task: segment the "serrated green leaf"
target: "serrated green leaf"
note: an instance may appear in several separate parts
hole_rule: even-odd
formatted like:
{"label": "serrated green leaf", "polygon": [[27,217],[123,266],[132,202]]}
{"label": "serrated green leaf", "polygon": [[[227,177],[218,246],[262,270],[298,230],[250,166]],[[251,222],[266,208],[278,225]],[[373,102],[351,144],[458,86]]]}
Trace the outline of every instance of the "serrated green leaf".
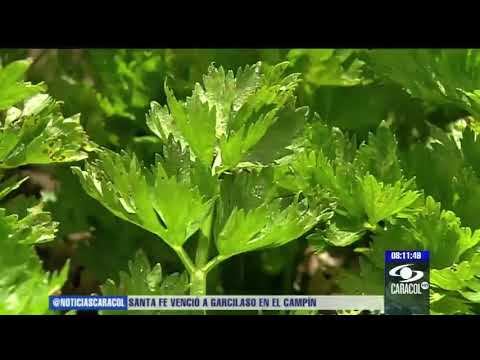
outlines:
{"label": "serrated green leaf", "polygon": [[31,245],[42,243],[53,240],[57,224],[51,222],[49,215],[38,208],[32,208],[26,217],[19,219],[17,215],[6,215],[5,209],[0,209],[0,314],[48,314],[48,296],[60,291],[67,278],[69,266],[68,262],[59,273],[50,274],[44,271],[40,260],[35,250]]}
{"label": "serrated green leaf", "polygon": [[22,111],[13,118],[9,118],[0,130],[0,168],[13,168],[28,164],[44,164],[62,162],[69,162],[81,160],[87,157],[86,149],[87,137],[80,124],[79,114],[69,118],[64,118],[59,109],[59,104],[51,99],[48,95],[40,94],[27,100]]}
{"label": "serrated green leaf", "polygon": [[412,231],[416,239],[421,243],[424,248],[429,250],[432,254],[432,268],[440,269],[449,266],[458,261],[464,252],[477,244],[480,240],[478,231],[473,234],[469,228],[461,227],[460,219],[451,211],[441,210],[440,204],[435,202],[432,197],[427,197],[425,207],[415,221],[415,226]]}
{"label": "serrated green leaf", "polygon": [[212,162],[216,140],[215,134],[216,118],[214,109],[210,109],[208,104],[201,99],[201,89],[197,85],[191,97],[186,100],[185,104],[178,102],[170,89],[165,89],[173,123],[178,130],[181,136],[178,140],[185,139],[194,155],[200,159],[205,165],[210,166]]}
{"label": "serrated green leaf", "polygon": [[[143,167],[134,156],[125,153],[120,155],[105,149],[97,161],[87,164],[85,171],[77,167],[72,168],[80,178],[82,185],[88,194],[99,201],[114,214],[123,219],[131,222],[159,236],[171,246],[180,246],[194,233],[198,230],[211,209],[212,199],[205,199],[198,190],[197,185],[190,181],[186,182],[184,178],[176,173],[168,173],[168,167],[164,168],[165,161],[159,158],[152,171]],[[189,208],[183,205],[189,203]],[[176,164],[181,168],[181,164]]]}
{"label": "serrated green leaf", "polygon": [[455,264],[449,267],[444,268],[440,270],[434,269],[431,270],[431,275],[430,280],[432,285],[437,286],[445,290],[458,291],[466,288],[468,282],[470,281],[480,274],[480,255],[477,254],[468,261],[464,261],[458,264]]}
{"label": "serrated green leaf", "polygon": [[362,172],[367,172],[384,182],[390,184],[400,180],[402,177],[402,171],[399,160],[397,157],[397,142],[391,130],[387,126],[383,122],[374,135],[370,133],[368,143],[360,145],[355,161],[355,166],[360,168]]}
{"label": "serrated green leaf", "polygon": [[41,84],[33,85],[28,82],[23,82],[24,75],[30,66],[31,64],[31,60],[20,60],[13,62],[2,68],[0,66],[0,110],[4,110],[24,100],[25,99],[43,91],[46,88]]}
{"label": "serrated green leaf", "polygon": [[239,253],[245,252],[267,247],[273,247],[280,246],[298,238],[320,222],[328,220],[332,214],[328,209],[322,209],[321,206],[314,206],[310,207],[305,201],[300,202],[296,199],[288,207],[282,208],[280,201],[276,201],[265,203],[258,207],[249,211],[239,208],[234,208],[220,232],[216,235],[215,239],[218,251],[222,257],[229,257]]}
{"label": "serrated green leaf", "polygon": [[[188,278],[185,273],[181,274],[173,274],[163,277],[162,274],[161,266],[158,262],[152,269],[148,259],[143,251],[139,250],[128,264],[129,274],[122,272],[120,275],[120,280],[117,285],[113,280],[109,279],[101,286],[102,295],[110,296],[119,295],[148,295],[152,296],[163,295],[184,295],[189,286]],[[171,311],[101,311],[100,314],[105,315],[148,315],[171,314]],[[173,312],[177,314],[180,312]]]}
{"label": "serrated green leaf", "polygon": [[239,110],[250,95],[254,93],[260,84],[260,63],[238,69],[236,78],[232,71],[226,71],[221,67],[217,68],[211,64],[208,70],[208,74],[203,77],[204,89],[197,86],[196,89],[200,96],[204,98],[209,104],[210,108],[215,108],[216,112],[216,136],[220,138],[226,134],[231,112]]}
{"label": "serrated green leaf", "polygon": [[370,174],[359,180],[359,192],[356,197],[362,204],[366,214],[367,214],[369,223],[373,225],[382,220],[395,216],[402,217],[403,211],[414,203],[420,195],[419,192],[411,190],[412,181],[398,181],[391,185],[378,182],[375,177]]}

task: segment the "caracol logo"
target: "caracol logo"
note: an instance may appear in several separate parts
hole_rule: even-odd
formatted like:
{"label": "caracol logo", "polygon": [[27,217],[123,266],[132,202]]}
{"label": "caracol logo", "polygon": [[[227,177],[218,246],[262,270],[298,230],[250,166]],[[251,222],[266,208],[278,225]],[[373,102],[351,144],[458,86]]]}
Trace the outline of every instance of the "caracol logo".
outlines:
{"label": "caracol logo", "polygon": [[400,277],[404,280],[400,280],[401,283],[408,283],[416,281],[423,278],[424,274],[424,272],[416,270],[413,270],[409,267],[413,265],[414,264],[406,264],[404,265],[396,266],[389,271],[389,275],[393,277]]}

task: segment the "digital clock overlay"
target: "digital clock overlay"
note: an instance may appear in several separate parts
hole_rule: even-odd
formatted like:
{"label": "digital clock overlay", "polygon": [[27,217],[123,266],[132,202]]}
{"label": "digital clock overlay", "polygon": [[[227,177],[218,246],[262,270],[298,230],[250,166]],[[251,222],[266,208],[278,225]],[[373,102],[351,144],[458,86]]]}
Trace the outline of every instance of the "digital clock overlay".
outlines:
{"label": "digital clock overlay", "polygon": [[385,288],[384,311],[386,315],[429,315],[429,289],[430,285],[429,276],[429,251],[395,250],[390,250],[385,252]]}

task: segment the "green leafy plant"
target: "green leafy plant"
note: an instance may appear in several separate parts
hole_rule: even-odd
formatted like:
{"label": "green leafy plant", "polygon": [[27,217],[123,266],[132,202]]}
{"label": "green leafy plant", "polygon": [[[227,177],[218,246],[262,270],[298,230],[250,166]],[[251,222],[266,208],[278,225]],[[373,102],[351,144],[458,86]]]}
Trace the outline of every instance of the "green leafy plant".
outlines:
{"label": "green leafy plant", "polygon": [[[431,251],[431,314],[480,314],[480,221],[477,214],[480,197],[479,52],[474,49],[112,49],[26,50],[0,50],[0,305],[0,313],[48,313],[47,295],[60,292],[70,294],[264,294],[383,294],[384,250],[425,249]],[[293,311],[285,314],[320,314],[316,312]]]}
{"label": "green leafy plant", "polygon": [[[236,75],[221,68],[210,67],[209,72],[204,78],[204,86],[197,85],[192,94],[185,102],[178,101],[170,90],[166,88],[168,108],[154,102],[146,124],[163,142],[163,151],[156,158],[150,169],[142,166],[135,156],[127,153],[117,154],[106,149],[101,151],[98,160],[88,163],[85,170],[74,167],[85,190],[118,217],[131,222],[155,234],[175,251],[190,276],[190,294],[202,295],[206,293],[206,276],[213,268],[234,255],[263,248],[278,246],[299,238],[319,222],[328,218],[331,214],[320,202],[303,197],[299,191],[288,197],[277,196],[271,170],[284,155],[285,148],[283,136],[292,131],[300,131],[306,115],[304,110],[295,108],[294,90],[298,81],[295,74],[284,76],[285,64],[281,64],[262,75],[259,64],[239,69]],[[183,246],[194,238],[197,242],[194,261]],[[264,142],[268,142],[269,153],[256,154],[259,147],[265,148]],[[212,258],[212,250],[217,251]]]}
{"label": "green leafy plant", "polygon": [[[86,158],[87,137],[80,125],[78,116],[65,119],[60,111],[58,103],[45,94],[37,94],[45,90],[43,84],[35,85],[23,82],[23,77],[29,66],[30,61],[16,61],[0,69],[0,114],[1,118],[0,141],[0,175],[2,179],[0,198],[3,200],[22,185],[27,179],[8,173],[12,169],[29,164],[45,164],[61,162],[70,162]],[[69,267],[68,261],[59,272],[50,273],[43,270],[42,263],[33,246],[53,241],[58,224],[51,219],[50,214],[42,209],[44,204],[40,203],[32,207],[24,207],[20,215],[7,212],[6,208],[0,208],[0,314],[48,314],[48,296],[60,292],[67,278]]]}

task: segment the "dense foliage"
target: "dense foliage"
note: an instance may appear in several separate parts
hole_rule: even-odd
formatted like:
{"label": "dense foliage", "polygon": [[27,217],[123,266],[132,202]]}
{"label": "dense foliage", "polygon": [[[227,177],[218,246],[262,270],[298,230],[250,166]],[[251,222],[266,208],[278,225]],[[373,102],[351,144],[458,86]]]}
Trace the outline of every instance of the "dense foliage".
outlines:
{"label": "dense foliage", "polygon": [[442,50],[279,49],[199,50],[190,49],[118,50],[0,50],[0,314],[48,314],[48,295],[57,294],[383,294],[383,254],[386,249],[426,249],[431,251],[431,314],[480,314],[480,179],[480,51],[464,49]]}

